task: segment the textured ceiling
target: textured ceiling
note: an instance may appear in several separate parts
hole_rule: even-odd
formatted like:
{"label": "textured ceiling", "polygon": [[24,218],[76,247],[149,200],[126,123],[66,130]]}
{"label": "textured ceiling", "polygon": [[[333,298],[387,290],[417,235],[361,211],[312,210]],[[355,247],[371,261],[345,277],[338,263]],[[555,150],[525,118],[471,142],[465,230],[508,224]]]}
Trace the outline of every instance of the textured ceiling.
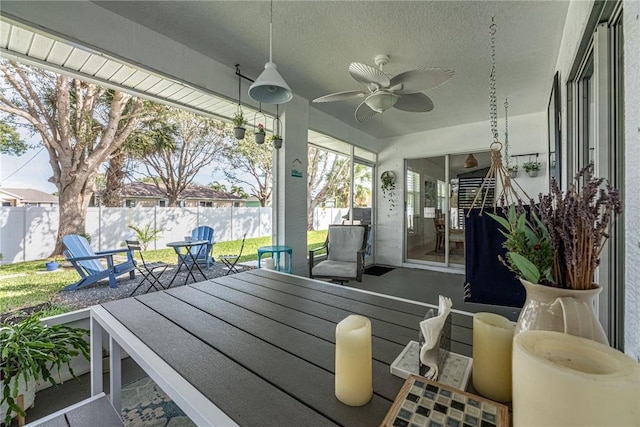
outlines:
{"label": "textured ceiling", "polygon": [[[282,75],[295,93],[309,100],[332,92],[362,89],[349,75],[347,69],[350,62],[361,62],[373,65],[373,56],[383,53],[392,57],[384,71],[391,75],[420,67],[447,67],[455,70],[456,76],[446,84],[427,92],[436,107],[431,113],[410,113],[390,110],[368,122],[358,124],[352,116],[359,100],[313,105],[317,108],[375,137],[387,137],[488,119],[488,78],[490,71],[490,40],[488,27],[494,15],[497,26],[497,88],[501,117],[504,98],[509,97],[509,115],[515,115],[545,111],[568,5],[562,1],[507,1],[497,2],[475,1],[412,2],[394,1],[274,1],[273,6],[273,59]],[[263,1],[116,1],[112,2],[98,1],[100,6],[160,33],[230,67],[239,63],[243,74],[256,77],[268,59],[269,43],[269,2]]]}

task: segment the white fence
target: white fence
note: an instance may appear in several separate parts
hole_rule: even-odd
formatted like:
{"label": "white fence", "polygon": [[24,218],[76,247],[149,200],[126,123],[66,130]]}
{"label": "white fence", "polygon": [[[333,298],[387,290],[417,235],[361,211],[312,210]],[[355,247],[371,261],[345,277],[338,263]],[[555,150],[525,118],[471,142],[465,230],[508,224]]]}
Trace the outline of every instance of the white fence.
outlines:
{"label": "white fence", "polygon": [[[149,245],[149,249],[165,249],[167,242],[183,240],[184,236],[190,235],[192,229],[200,225],[207,225],[213,227],[215,240],[219,242],[241,239],[246,231],[248,238],[267,236],[272,235],[272,208],[176,208],[154,207],[118,208],[95,207],[88,210],[86,225],[86,232],[91,235],[93,248],[97,251],[121,248],[125,239],[136,238],[136,233],[127,226],[132,225],[142,229],[149,224],[154,228],[161,231],[159,238]],[[0,207],[0,252],[3,256],[2,263],[9,263],[42,259],[47,257],[53,252],[58,228],[59,216],[57,207]],[[314,230],[327,229],[329,224],[341,222],[348,209],[325,209],[317,208],[314,213]]]}

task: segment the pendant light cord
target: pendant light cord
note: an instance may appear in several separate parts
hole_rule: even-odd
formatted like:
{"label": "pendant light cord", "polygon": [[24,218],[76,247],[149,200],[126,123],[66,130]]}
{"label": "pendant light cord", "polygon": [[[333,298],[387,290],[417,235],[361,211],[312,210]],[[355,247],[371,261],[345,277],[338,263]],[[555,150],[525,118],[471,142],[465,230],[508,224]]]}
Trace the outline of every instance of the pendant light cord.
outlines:
{"label": "pendant light cord", "polygon": [[273,7],[273,0],[271,0],[270,5],[270,44],[269,49],[270,47],[269,56],[269,61],[270,63],[273,62],[272,59],[272,27]]}

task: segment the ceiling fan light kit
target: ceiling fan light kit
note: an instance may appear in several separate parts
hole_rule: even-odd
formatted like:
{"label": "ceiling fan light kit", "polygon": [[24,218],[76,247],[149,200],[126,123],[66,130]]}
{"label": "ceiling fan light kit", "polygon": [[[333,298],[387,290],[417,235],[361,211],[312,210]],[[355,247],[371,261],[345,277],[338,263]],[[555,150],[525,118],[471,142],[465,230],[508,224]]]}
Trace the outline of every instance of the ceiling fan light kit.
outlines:
{"label": "ceiling fan light kit", "polygon": [[279,73],[276,65],[272,59],[272,33],[273,1],[271,1],[270,8],[270,21],[269,58],[269,62],[265,64],[264,70],[256,80],[249,88],[249,96],[257,102],[268,104],[281,104],[289,102],[293,96],[291,89]]}
{"label": "ceiling fan light kit", "polygon": [[366,90],[355,90],[339,92],[327,95],[314,99],[313,102],[318,103],[347,100],[357,98],[365,98],[355,111],[355,119],[359,122],[363,122],[392,108],[408,112],[428,112],[434,108],[433,102],[423,91],[439,86],[453,77],[455,71],[444,68],[424,68],[407,71],[399,74],[391,78],[381,70],[389,61],[389,55],[378,55],[373,59],[378,68],[355,62],[350,64],[348,70],[352,78],[366,86]]}

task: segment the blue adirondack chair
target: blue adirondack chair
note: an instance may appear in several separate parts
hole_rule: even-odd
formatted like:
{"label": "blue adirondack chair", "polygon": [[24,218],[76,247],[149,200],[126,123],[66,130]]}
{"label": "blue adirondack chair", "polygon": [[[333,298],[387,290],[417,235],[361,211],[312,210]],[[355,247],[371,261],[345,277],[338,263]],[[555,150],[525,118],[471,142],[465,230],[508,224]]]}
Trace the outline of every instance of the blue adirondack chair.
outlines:
{"label": "blue adirondack chair", "polygon": [[[121,249],[106,251],[94,252],[85,237],[77,235],[67,235],[63,237],[63,243],[66,248],[63,252],[66,257],[72,264],[81,277],[79,281],[71,285],[66,286],[63,290],[75,290],[96,282],[104,278],[109,278],[109,287],[114,288],[117,286],[116,277],[125,273],[129,272],[131,280],[135,278],[135,265],[132,252],[128,249]],[[119,264],[114,264],[113,256],[118,253],[126,253],[127,257],[126,261]],[[99,260],[106,260],[107,266],[105,267]]]}
{"label": "blue adirondack chair", "polygon": [[[192,230],[191,236],[192,240],[204,240],[208,241],[208,245],[195,246],[190,249],[193,256],[198,264],[206,264],[208,269],[215,261],[212,256],[212,252],[214,243],[214,228],[207,226],[200,226]],[[180,257],[184,258],[184,261],[189,264],[192,263],[191,257],[184,255],[178,254],[178,262],[180,262]]]}

